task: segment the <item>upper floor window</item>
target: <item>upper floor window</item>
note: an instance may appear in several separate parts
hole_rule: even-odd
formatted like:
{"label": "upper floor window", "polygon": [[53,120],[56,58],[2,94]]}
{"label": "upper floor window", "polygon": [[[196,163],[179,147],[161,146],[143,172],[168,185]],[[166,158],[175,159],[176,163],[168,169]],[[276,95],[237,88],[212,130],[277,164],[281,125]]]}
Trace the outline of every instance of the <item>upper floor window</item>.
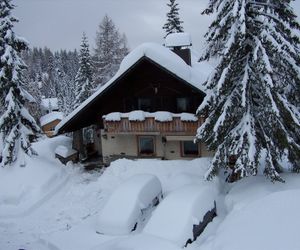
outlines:
{"label": "upper floor window", "polygon": [[138,108],[139,110],[148,111],[150,112],[152,107],[151,98],[139,98],[138,101]]}
{"label": "upper floor window", "polygon": [[177,112],[188,112],[190,108],[190,99],[185,97],[180,97],[182,98],[177,98],[176,101],[177,108]]}

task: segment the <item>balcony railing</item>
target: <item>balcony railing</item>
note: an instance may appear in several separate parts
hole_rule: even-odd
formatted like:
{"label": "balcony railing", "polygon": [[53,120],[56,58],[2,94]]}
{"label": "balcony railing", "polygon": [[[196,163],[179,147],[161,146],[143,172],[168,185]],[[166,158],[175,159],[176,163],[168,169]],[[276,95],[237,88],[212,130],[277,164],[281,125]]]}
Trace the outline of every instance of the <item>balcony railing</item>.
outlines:
{"label": "balcony railing", "polygon": [[104,117],[104,128],[107,133],[116,134],[138,134],[149,133],[158,134],[173,135],[171,134],[178,135],[195,135],[198,128],[202,124],[204,119],[200,118],[195,121],[184,121],[179,117],[174,117],[169,121],[159,121],[155,120],[155,117],[147,117],[141,121],[132,121],[127,117],[123,117],[119,119],[121,120],[116,121],[106,120]]}

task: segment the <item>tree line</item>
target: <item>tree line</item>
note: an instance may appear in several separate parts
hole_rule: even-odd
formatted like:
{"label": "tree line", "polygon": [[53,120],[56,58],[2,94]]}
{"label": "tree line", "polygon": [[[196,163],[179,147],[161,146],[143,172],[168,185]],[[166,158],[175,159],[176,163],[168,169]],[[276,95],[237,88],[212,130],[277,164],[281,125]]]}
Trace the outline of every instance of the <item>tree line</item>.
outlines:
{"label": "tree line", "polygon": [[[26,84],[25,89],[36,99],[38,108],[42,98],[58,97],[60,111],[67,115],[77,107],[89,96],[101,86],[107,82],[116,72],[122,59],[128,54],[129,50],[126,35],[119,32],[112,19],[107,15],[105,15],[96,33],[95,49],[90,49],[88,39],[85,33],[83,33],[79,51],[75,50],[71,51],[62,50],[53,52],[48,48],[34,48],[23,51],[21,56],[27,66],[27,70],[24,71],[24,75]],[[38,110],[35,110],[35,117],[39,118]]]}

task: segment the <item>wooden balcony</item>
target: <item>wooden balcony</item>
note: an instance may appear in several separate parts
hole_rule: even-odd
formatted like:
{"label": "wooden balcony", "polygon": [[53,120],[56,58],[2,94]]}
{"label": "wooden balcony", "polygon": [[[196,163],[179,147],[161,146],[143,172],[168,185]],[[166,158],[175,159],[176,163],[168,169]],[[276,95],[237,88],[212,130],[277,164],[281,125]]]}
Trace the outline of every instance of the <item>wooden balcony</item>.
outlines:
{"label": "wooden balcony", "polygon": [[104,119],[104,128],[105,132],[112,134],[153,134],[176,135],[189,135],[194,136],[198,128],[203,122],[204,118],[201,118],[196,121],[182,121],[180,117],[173,117],[172,121],[167,121],[159,122],[161,121],[156,121],[154,117],[148,117],[141,121],[131,121],[127,118],[121,118],[120,121],[108,121]]}

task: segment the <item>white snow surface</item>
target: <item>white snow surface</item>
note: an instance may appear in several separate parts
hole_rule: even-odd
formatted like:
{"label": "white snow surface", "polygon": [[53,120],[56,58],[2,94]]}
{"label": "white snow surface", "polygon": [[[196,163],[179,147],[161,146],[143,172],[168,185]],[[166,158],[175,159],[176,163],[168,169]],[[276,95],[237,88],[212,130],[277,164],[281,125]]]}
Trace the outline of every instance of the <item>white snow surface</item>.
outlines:
{"label": "white snow surface", "polygon": [[193,67],[189,66],[177,55],[167,48],[158,44],[152,43],[144,43],[136,48],[125,57],[122,62],[118,71],[113,78],[101,87],[91,96],[72,112],[64,119],[60,122],[56,128],[56,132],[74,117],[74,116],[84,108],[104,91],[108,88],[121,76],[132,66],[137,62],[143,57],[146,57],[150,59],[183,80],[205,93],[205,88],[203,85],[212,70],[211,65],[207,62],[202,62],[199,67],[194,67],[197,63],[193,63]]}
{"label": "white snow surface", "polygon": [[60,156],[66,158],[73,155],[77,153],[78,152],[70,147],[65,146],[63,145],[59,145],[55,150],[55,154]]}
{"label": "white snow surface", "polygon": [[[38,156],[32,158],[26,157],[27,166],[22,168],[16,165],[6,168],[0,168],[0,249],[11,250],[21,249],[56,250],[94,250],[99,249],[103,250],[162,249],[178,249],[178,246],[169,240],[143,233],[143,226],[125,236],[109,236],[96,233],[97,219],[104,206],[118,186],[129,178],[139,174],[152,174],[160,180],[164,197],[167,197],[189,185],[198,185],[205,189],[206,187],[218,190],[218,194],[216,199],[218,216],[210,223],[196,241],[186,247],[187,250],[289,250],[300,250],[300,239],[297,234],[300,223],[300,219],[297,215],[300,208],[300,189],[299,174],[282,174],[286,183],[271,183],[262,176],[250,177],[233,184],[225,184],[222,176],[209,183],[202,178],[209,166],[210,158],[202,158],[190,161],[181,160],[173,161],[150,160],[145,159],[133,160],[122,159],[114,162],[102,172],[86,172],[81,165],[68,163],[66,167],[55,158],[55,150],[58,145],[71,146],[71,139],[64,136],[59,136],[54,138],[47,138],[33,144],[34,149],[38,152]],[[159,206],[148,216],[144,226],[158,210]],[[175,208],[170,207],[169,211]]]}
{"label": "white snow surface", "polygon": [[45,115],[40,118],[40,122],[41,126],[43,126],[56,120],[62,120],[64,118],[64,114],[62,112],[58,112],[54,111],[55,112],[51,112]]}
{"label": "white snow surface", "polygon": [[143,232],[166,239],[174,243],[180,247],[183,247],[189,239],[193,240],[193,225],[198,225],[203,219],[206,213],[214,208],[214,203],[217,197],[217,191],[211,187],[205,187],[201,185],[187,185],[169,194],[162,202],[154,212],[144,229]]}
{"label": "white snow surface", "polygon": [[173,120],[173,118],[178,117],[182,120],[180,121],[189,122],[194,122],[198,121],[198,119],[194,114],[188,113],[181,113],[175,114],[170,112],[164,111],[160,111],[154,112],[152,113],[139,110],[135,110],[137,111],[132,111],[127,113],[113,112],[102,117],[107,121],[112,121],[114,122],[121,121],[122,118],[128,119],[130,121],[143,121],[147,118],[154,118],[156,122],[157,121],[162,122],[168,122]]}
{"label": "white snow surface", "polygon": [[170,242],[162,239],[160,238],[145,234],[138,234],[140,235],[135,235],[132,237],[128,237],[119,239],[115,239],[107,242],[103,244],[99,245],[92,249],[90,250],[178,250],[183,249]]}
{"label": "white snow surface", "polygon": [[165,39],[165,46],[168,47],[177,47],[190,46],[192,45],[192,41],[191,37],[189,33],[170,33]]}
{"label": "white snow surface", "polygon": [[136,223],[140,223],[139,219],[142,215],[142,210],[151,206],[153,200],[160,197],[162,192],[160,181],[156,176],[147,174],[138,174],[128,179],[117,188],[112,194],[102,210],[99,214],[97,224],[97,232],[106,234],[115,235],[129,234],[133,229]]}

